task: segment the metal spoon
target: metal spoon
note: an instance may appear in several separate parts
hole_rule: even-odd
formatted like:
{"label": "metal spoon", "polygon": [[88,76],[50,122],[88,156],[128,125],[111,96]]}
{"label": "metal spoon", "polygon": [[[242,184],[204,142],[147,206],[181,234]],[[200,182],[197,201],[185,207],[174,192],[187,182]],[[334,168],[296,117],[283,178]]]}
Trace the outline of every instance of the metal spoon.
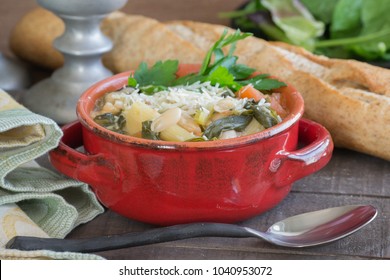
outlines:
{"label": "metal spoon", "polygon": [[376,217],[377,211],[373,206],[367,205],[352,205],[332,208],[302,214],[285,219],[274,224],[265,232],[260,232],[251,228],[239,226],[234,224],[210,223],[201,223],[183,224],[167,227],[163,227],[141,232],[133,232],[125,234],[81,239],[66,239],[44,238],[21,236],[16,236],[7,243],[6,248],[12,249],[29,250],[39,250],[44,249],[56,251],[86,252],[93,252],[111,250],[117,249],[191,238],[198,237],[234,237],[238,238],[249,237],[260,238],[273,244],[288,247],[308,247],[322,244],[337,240],[355,232],[369,223]]}

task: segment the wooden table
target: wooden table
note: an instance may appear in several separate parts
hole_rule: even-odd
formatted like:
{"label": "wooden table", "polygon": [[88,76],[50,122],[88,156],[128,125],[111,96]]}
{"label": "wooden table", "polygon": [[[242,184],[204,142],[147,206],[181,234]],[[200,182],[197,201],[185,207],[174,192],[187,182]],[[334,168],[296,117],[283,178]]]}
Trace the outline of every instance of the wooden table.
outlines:
{"label": "wooden table", "polygon": [[[358,232],[341,240],[328,245],[304,249],[289,249],[273,246],[262,241],[250,238],[246,239],[222,238],[199,238],[97,253],[109,259],[390,259],[390,162],[348,150],[336,149],[332,159],[328,165],[320,171],[295,183],[291,192],[283,202],[273,209],[264,214],[243,222],[241,224],[261,230],[265,230],[273,223],[288,216],[308,211],[349,204],[371,204],[378,208],[379,213],[376,219],[369,225]],[[187,19],[226,24],[228,23],[217,18],[217,11],[228,11],[240,5],[243,1],[234,0],[226,1],[221,0],[215,1],[198,0],[192,1],[153,0],[130,0],[123,10],[127,12],[141,14],[162,20],[175,19]],[[153,226],[130,220],[120,216],[110,211],[106,212],[92,221],[75,229],[68,238],[79,238],[146,230]],[[4,54],[11,55],[7,45],[9,32],[20,16],[32,8],[37,6],[35,1],[20,1],[2,0],[0,4],[0,49]]]}

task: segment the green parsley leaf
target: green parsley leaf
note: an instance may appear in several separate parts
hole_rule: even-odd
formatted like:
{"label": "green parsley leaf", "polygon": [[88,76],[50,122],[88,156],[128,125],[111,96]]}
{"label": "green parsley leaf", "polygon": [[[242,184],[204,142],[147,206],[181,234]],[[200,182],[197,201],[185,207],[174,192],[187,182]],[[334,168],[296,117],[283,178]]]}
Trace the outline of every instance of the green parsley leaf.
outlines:
{"label": "green parsley leaf", "polygon": [[232,73],[236,80],[241,80],[246,79],[255,72],[255,69],[249,67],[243,64],[234,64],[230,69],[230,73]]}
{"label": "green parsley leaf", "polygon": [[156,62],[151,68],[148,68],[147,64],[144,62],[141,63],[131,79],[129,77],[129,85],[134,86],[134,78],[138,86],[148,86],[152,85],[159,86],[170,86],[176,78],[176,73],[178,70],[178,64],[179,64],[178,60],[168,60],[163,62],[161,61]]}
{"label": "green parsley leaf", "polygon": [[138,84],[136,79],[131,76],[129,76],[128,81],[128,86],[134,87],[138,86],[136,85]]}
{"label": "green parsley leaf", "polygon": [[261,74],[263,75],[254,76],[256,77],[247,80],[243,80],[238,82],[241,86],[246,86],[244,85],[252,84],[255,89],[262,91],[266,91],[281,87],[286,86],[286,84],[275,79],[266,78],[270,75],[266,74]]}
{"label": "green parsley leaf", "polygon": [[198,81],[202,83],[203,82],[206,80],[206,76],[201,75],[197,73],[194,73],[181,77],[177,79],[173,82],[173,86],[182,85],[190,85]]}
{"label": "green parsley leaf", "polygon": [[210,74],[221,66],[227,68],[228,70],[228,71],[236,64],[237,58],[238,57],[232,56],[228,56],[224,57],[215,62],[212,66],[210,66],[208,71],[207,74]]}
{"label": "green parsley leaf", "polygon": [[162,91],[167,89],[167,87],[166,86],[162,86],[156,85],[158,86],[150,85],[148,86],[144,86],[140,87],[140,90],[147,95],[152,95],[157,92]]}
{"label": "green parsley leaf", "polygon": [[[237,64],[238,57],[233,55],[237,41],[241,40],[253,34],[250,33],[241,33],[239,29],[229,35],[226,29],[221,36],[209,50],[204,59],[201,68],[198,73],[193,73],[176,79],[176,73],[178,69],[178,60],[159,61],[149,69],[146,63],[141,63],[135,73],[128,78],[128,85],[134,87],[139,87],[143,93],[151,95],[158,91],[165,90],[168,86],[189,85],[198,82],[210,81],[214,85],[218,84],[222,87],[228,87],[230,90],[235,91],[248,84],[252,84],[256,89],[266,91],[284,86],[286,84],[274,79],[268,79],[268,74],[258,75],[250,79],[248,79],[256,70],[242,64]],[[230,44],[230,48],[226,55],[222,49]],[[212,54],[215,62],[211,63]]]}
{"label": "green parsley leaf", "polygon": [[221,54],[221,49],[227,45],[231,45],[231,47],[228,56],[231,56],[235,48],[235,44],[236,42],[245,38],[252,35],[251,33],[242,33],[239,29],[234,33],[227,36],[228,31],[225,29],[219,40],[217,40],[207,53],[203,61],[202,66],[199,72],[202,75],[206,73],[208,68],[211,61],[212,54],[215,52],[220,56]]}
{"label": "green parsley leaf", "polygon": [[220,66],[214,70],[207,78],[208,82],[209,80],[213,86],[217,84],[221,85],[226,86],[235,90],[238,90],[241,86],[234,80],[234,76],[230,73],[229,72],[227,68],[222,66]]}

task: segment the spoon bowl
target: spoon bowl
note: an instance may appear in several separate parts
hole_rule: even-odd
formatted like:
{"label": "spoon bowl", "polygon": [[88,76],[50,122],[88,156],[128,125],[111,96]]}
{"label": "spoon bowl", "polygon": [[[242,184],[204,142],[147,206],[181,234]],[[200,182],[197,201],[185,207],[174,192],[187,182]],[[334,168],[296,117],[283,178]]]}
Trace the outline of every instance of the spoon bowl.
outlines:
{"label": "spoon bowl", "polygon": [[12,239],[6,244],[6,248],[10,249],[29,250],[44,250],[80,252],[85,253],[118,249],[191,238],[198,237],[227,237],[244,238],[253,237],[262,239],[275,245],[287,247],[309,247],[332,242],[347,236],[355,232],[371,222],[377,215],[377,209],[370,205],[350,205],[325,209],[293,216],[273,224],[266,232],[261,232],[254,229],[233,224],[213,223],[200,223],[182,224],[166,227],[157,228],[143,232],[135,232],[124,234],[81,239],[64,239],[17,236]]}
{"label": "spoon bowl", "polygon": [[[351,205],[349,206],[335,207],[293,216],[273,224],[265,233],[261,233],[261,237],[269,242],[280,246],[293,247],[306,247],[318,245],[338,240],[355,232],[369,223],[377,216],[377,209],[370,205]],[[254,234],[259,232],[253,231]]]}

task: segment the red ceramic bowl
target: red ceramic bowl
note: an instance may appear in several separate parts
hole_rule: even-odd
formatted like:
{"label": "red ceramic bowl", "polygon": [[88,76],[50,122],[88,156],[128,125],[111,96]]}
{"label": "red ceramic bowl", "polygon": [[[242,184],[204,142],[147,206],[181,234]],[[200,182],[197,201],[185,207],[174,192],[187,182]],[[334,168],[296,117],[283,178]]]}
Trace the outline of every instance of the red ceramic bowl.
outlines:
{"label": "red ceramic bowl", "polygon": [[[280,124],[256,134],[232,139],[206,142],[168,142],[142,139],[115,133],[97,125],[90,116],[96,100],[106,92],[119,89],[127,83],[129,72],[110,77],[90,87],[81,97],[77,106],[78,121],[63,127],[64,135],[58,147],[50,153],[51,162],[61,172],[75,179],[88,183],[105,206],[127,217],[144,222],[161,225],[204,221],[223,222],[236,222],[259,214],[277,205],[289,193],[293,182],[320,169],[330,160],[333,147],[333,143],[327,130],[319,124],[301,118],[304,110],[304,103],[300,94],[291,85],[282,89],[290,113]],[[182,65],[178,72],[179,76],[196,70],[198,66]],[[84,145],[85,153],[79,152],[75,148]],[[302,148],[297,149],[298,141],[305,144]]]}

